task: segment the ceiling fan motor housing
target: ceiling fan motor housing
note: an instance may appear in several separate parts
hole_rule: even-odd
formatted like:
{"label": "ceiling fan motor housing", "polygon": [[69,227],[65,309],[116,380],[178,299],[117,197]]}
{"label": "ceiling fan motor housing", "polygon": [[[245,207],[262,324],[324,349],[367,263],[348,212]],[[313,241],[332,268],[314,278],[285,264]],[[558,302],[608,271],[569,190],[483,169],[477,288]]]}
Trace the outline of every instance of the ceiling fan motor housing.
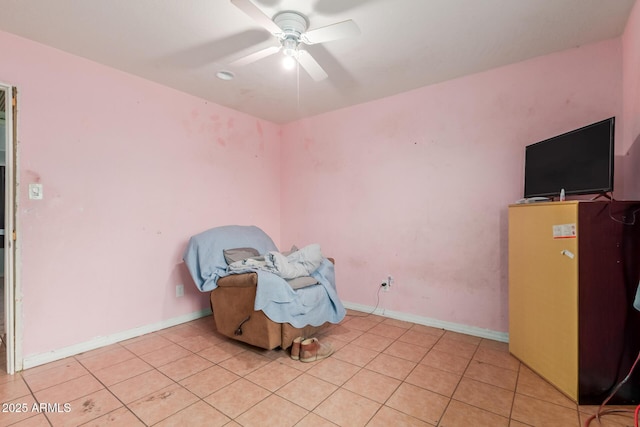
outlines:
{"label": "ceiling fan motor housing", "polygon": [[303,15],[294,11],[286,11],[278,13],[274,16],[273,21],[282,29],[282,33],[280,36],[284,50],[284,54],[288,56],[295,56],[301,35],[307,30],[309,23],[307,18]]}

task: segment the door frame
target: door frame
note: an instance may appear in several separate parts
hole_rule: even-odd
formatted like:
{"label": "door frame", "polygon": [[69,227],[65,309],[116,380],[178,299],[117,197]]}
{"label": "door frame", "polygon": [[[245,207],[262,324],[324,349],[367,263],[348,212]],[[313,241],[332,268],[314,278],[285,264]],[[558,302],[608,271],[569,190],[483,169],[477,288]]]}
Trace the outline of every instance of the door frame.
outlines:
{"label": "door frame", "polygon": [[6,369],[8,374],[13,374],[18,371],[22,370],[22,355],[21,314],[21,299],[16,296],[21,295],[17,275],[16,263],[17,245],[16,222],[17,218],[17,200],[16,196],[17,182],[17,109],[18,93],[14,86],[0,82],[0,90],[5,91],[5,139],[6,143],[5,154],[5,211],[4,260],[5,264],[4,271],[4,281],[5,289],[4,296],[6,341],[7,353],[6,357],[7,363]]}

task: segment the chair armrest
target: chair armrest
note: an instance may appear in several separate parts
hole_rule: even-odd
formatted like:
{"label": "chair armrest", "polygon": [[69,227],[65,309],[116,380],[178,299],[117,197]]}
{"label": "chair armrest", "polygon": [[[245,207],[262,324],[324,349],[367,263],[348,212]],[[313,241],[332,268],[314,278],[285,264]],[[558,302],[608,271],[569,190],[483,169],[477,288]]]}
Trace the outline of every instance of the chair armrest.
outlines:
{"label": "chair armrest", "polygon": [[217,282],[218,287],[255,287],[257,284],[257,275],[254,271],[249,273],[234,274],[229,275],[218,279]]}

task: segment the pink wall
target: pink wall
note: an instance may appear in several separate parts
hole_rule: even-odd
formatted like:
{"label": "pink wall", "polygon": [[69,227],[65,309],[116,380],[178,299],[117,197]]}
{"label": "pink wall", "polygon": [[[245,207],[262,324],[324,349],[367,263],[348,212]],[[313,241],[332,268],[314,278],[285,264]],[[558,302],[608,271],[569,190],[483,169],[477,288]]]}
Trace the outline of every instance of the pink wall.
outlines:
{"label": "pink wall", "polygon": [[623,54],[623,89],[622,93],[623,103],[623,118],[624,128],[621,134],[626,153],[624,170],[625,174],[625,199],[640,199],[640,3],[637,1],[632,11],[622,38]]}
{"label": "pink wall", "polygon": [[[74,56],[1,32],[0,47],[4,57],[0,64],[0,81],[19,87],[19,237],[21,264],[19,268],[23,295],[23,352],[26,357],[209,308],[207,295],[198,293],[180,262],[188,237],[211,227],[228,224],[254,224],[262,227],[277,241],[280,235],[280,127]],[[36,182],[44,184],[44,200],[28,200],[27,185]],[[175,285],[185,283],[185,297],[175,298]]]}
{"label": "pink wall", "polygon": [[535,59],[296,122],[283,127],[283,153],[282,218],[282,246],[320,242],[326,255],[335,256],[339,293],[345,301],[374,307],[378,287],[389,273],[395,276],[396,286],[388,293],[383,293],[381,306],[393,311],[497,331],[507,331],[507,205],[522,197],[524,145],[621,113],[621,50],[619,38]]}
{"label": "pink wall", "polygon": [[[521,196],[524,145],[622,112],[621,41],[614,40],[551,55],[289,124],[281,127],[23,39],[0,32],[0,80],[20,89],[19,136],[19,235],[23,305],[23,352],[27,357],[208,308],[207,296],[195,291],[180,261],[188,236],[214,226],[233,223],[259,225],[285,247],[320,242],[325,253],[336,258],[339,289],[344,301],[373,306],[378,285],[391,272],[397,283],[380,304],[391,310],[498,331],[507,331],[507,205]],[[44,184],[44,201],[28,201],[26,187],[34,181]],[[175,284],[187,283],[185,298],[175,299]]]}

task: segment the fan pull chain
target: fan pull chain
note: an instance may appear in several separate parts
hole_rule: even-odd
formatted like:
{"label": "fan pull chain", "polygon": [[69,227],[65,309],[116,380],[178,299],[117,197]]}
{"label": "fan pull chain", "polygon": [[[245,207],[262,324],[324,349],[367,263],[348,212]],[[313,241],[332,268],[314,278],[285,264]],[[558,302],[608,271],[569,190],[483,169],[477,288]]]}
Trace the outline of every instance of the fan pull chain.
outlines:
{"label": "fan pull chain", "polygon": [[300,113],[300,78],[299,80],[300,72],[300,66],[299,62],[296,61],[296,76],[297,96],[297,109],[299,115]]}

